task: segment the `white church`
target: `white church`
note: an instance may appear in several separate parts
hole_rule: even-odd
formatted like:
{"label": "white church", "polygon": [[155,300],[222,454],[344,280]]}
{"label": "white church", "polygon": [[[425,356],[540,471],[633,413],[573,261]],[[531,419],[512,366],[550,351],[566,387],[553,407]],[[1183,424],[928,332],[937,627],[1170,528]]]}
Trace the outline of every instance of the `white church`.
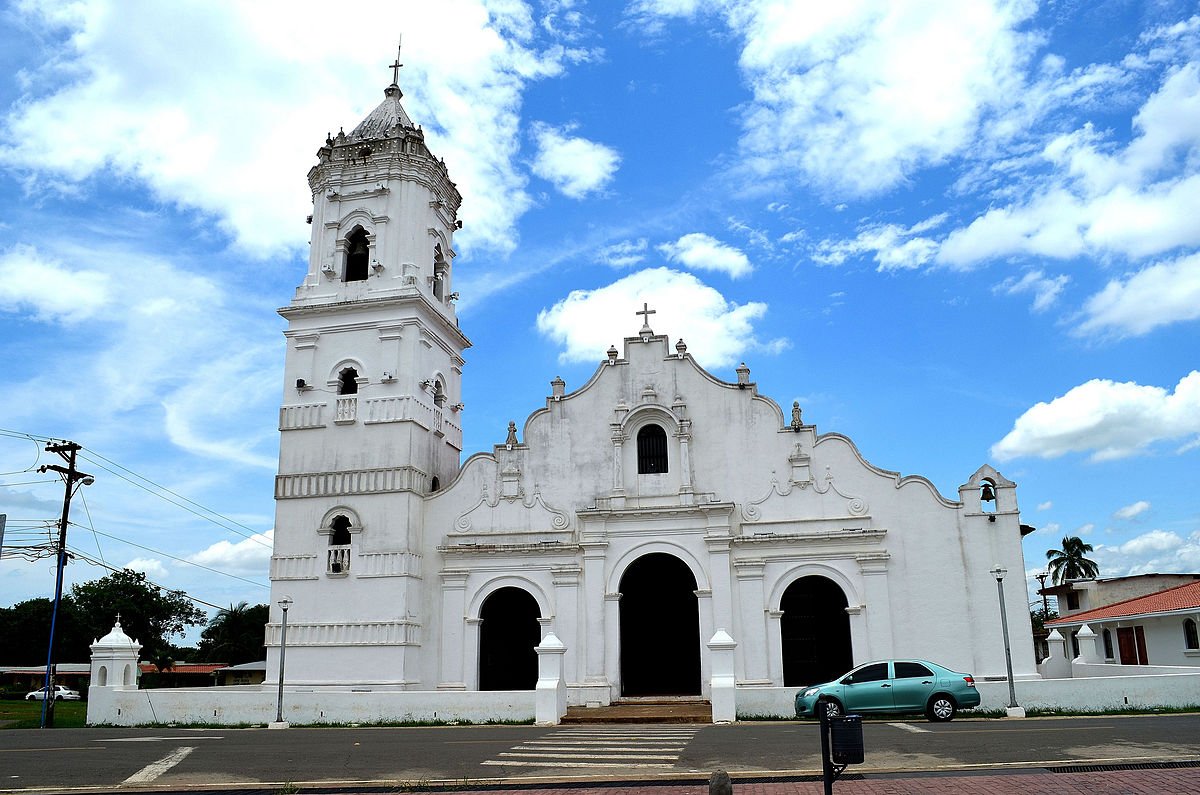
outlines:
{"label": "white church", "polygon": [[495,448],[462,458],[467,337],[455,317],[454,240],[461,198],[444,163],[430,152],[394,81],[381,104],[350,132],[326,139],[308,176],[313,202],[310,265],[291,302],[279,312],[288,321],[272,568],[272,620],[267,629],[269,681],[279,666],[283,599],[289,599],[285,655],[287,688],[315,692],[427,693],[431,701],[458,691],[462,699],[531,690],[539,678],[536,646],[552,635],[561,645],[561,686],[572,705],[604,705],[635,696],[711,696],[715,635],[725,640],[740,705],[770,691],[785,712],[798,685],[824,681],[872,658],[923,657],[986,680],[1006,677],[1004,638],[993,567],[1011,571],[1006,603],[1015,678],[1037,678],[1026,599],[1016,487],[988,465],[969,473],[953,499],[939,493],[929,480],[882,469],[864,459],[850,438],[809,425],[796,404],[785,408],[763,394],[743,364],[726,380],[699,367],[685,345],[653,331],[653,306],[631,306],[624,343],[597,353],[597,369],[588,381],[573,390],[556,377],[544,404],[497,434]]}

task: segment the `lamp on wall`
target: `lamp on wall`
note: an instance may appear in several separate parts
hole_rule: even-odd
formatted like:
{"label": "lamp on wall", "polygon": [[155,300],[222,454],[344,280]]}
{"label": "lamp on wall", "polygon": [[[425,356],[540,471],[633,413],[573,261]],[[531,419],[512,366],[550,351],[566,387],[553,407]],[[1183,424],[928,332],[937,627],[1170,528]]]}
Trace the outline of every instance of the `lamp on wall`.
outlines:
{"label": "lamp on wall", "polygon": [[373,272],[377,275],[381,274],[385,267],[384,265],[377,260],[372,260],[371,265]]}

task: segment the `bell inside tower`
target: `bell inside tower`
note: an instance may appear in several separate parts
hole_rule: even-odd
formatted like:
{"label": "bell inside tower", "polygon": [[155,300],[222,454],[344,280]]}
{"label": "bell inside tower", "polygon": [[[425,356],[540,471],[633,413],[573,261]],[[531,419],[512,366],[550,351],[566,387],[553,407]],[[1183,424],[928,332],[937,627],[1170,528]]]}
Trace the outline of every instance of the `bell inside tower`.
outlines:
{"label": "bell inside tower", "polygon": [[366,280],[368,276],[369,252],[369,243],[366,231],[361,227],[357,227],[347,239],[347,252],[346,256],[345,281],[355,281]]}

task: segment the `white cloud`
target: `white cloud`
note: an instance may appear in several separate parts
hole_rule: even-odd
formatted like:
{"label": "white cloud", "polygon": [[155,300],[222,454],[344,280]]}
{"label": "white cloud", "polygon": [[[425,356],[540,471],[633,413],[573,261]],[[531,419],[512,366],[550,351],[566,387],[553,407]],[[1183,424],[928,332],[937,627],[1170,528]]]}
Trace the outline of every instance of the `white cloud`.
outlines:
{"label": "white cloud", "polygon": [[162,561],[155,558],[136,558],[126,562],[122,568],[144,573],[149,580],[156,582],[160,584],[169,577],[169,571]]}
{"label": "white cloud", "polygon": [[1053,501],[1047,501],[1038,504],[1037,509],[1039,512],[1049,510],[1053,508]]}
{"label": "white cloud", "polygon": [[937,242],[923,234],[943,224],[947,217],[946,213],[942,213],[908,227],[896,224],[873,224],[862,228],[856,238],[849,240],[823,240],[811,255],[816,262],[829,265],[842,265],[848,258],[870,253],[878,264],[877,270],[881,272],[917,268],[931,261],[937,251]]}
{"label": "white cloud", "polygon": [[707,234],[697,232],[684,235],[674,242],[661,244],[658,248],[668,260],[682,265],[690,269],[712,270],[726,273],[732,278],[737,278],[747,275],[753,271],[753,267],[749,259],[741,250],[721,242]]}
{"label": "white cloud", "polygon": [[[896,186],[918,168],[939,163],[974,143],[983,117],[994,107],[1008,107],[1019,95],[1031,36],[1016,29],[1034,10],[1033,3],[954,0],[914,3],[869,2],[806,4],[764,0],[707,4],[723,11],[731,28],[744,39],[740,63],[754,96],[743,112],[743,148],[754,169],[771,175],[799,173],[838,192],[865,195]],[[692,8],[665,6],[660,13],[686,13]]]}
{"label": "white cloud", "polygon": [[647,302],[656,312],[649,320],[656,333],[684,339],[690,353],[706,368],[735,365],[749,350],[779,351],[788,344],[783,339],[760,344],[755,335],[753,323],[765,315],[768,305],[757,302],[738,305],[725,299],[718,291],[700,282],[694,275],[665,268],[641,270],[606,286],[592,290],[576,290],[550,308],[539,312],[537,322],[538,332],[564,347],[559,359],[565,362],[600,361],[608,347],[637,332],[633,311]]}
{"label": "white cloud", "polygon": [[1143,513],[1151,507],[1150,502],[1143,500],[1138,501],[1123,507],[1118,510],[1113,514],[1114,518],[1121,519],[1131,519]]}
{"label": "white cloud", "polygon": [[[1200,226],[1194,222],[1194,208],[1200,205],[1200,62],[1169,70],[1158,91],[1145,102],[1133,120],[1137,136],[1123,149],[1113,151],[1106,138],[1088,126],[1050,141],[1041,152],[1041,165],[1051,167],[1050,176],[1039,177],[1028,197],[1008,205],[996,206],[946,237],[938,252],[938,262],[956,267],[969,267],[990,259],[1014,255],[1069,259],[1085,255],[1114,255],[1142,258],[1200,244]],[[1163,272],[1162,277],[1180,275]]]}
{"label": "white cloud", "polygon": [[1069,276],[1063,275],[1048,277],[1040,270],[1026,272],[1020,279],[1013,277],[1006,279],[994,288],[994,292],[1007,295],[1018,295],[1024,293],[1032,293],[1034,297],[1031,309],[1036,313],[1044,312],[1056,302],[1063,289],[1070,280]]}
{"label": "white cloud", "polygon": [[1137,454],[1157,442],[1175,440],[1200,432],[1200,371],[1194,371],[1181,379],[1173,393],[1163,388],[1129,382],[1119,383],[1103,379],[1094,379],[1074,388],[1048,403],[1040,402],[1020,416],[1009,433],[991,448],[992,455],[1001,461],[1023,456],[1055,458],[1070,452],[1092,451],[1090,458],[1094,461],[1110,460]]}
{"label": "white cloud", "polygon": [[1152,573],[1188,573],[1200,569],[1200,531],[1185,537],[1173,532],[1155,529],[1117,545],[1097,545],[1092,557],[1100,566],[1103,577],[1125,576]]}
{"label": "white cloud", "polygon": [[241,575],[250,574],[263,576],[267,574],[272,550],[273,530],[232,543],[226,540],[219,541],[187,558],[192,562],[228,573]]}
{"label": "white cloud", "polygon": [[1200,318],[1200,254],[1192,254],[1173,261],[1150,265],[1126,279],[1110,281],[1100,292],[1090,297],[1083,308],[1082,320],[1075,330],[1076,335],[1111,333],[1121,336],[1141,336],[1161,326]]}
{"label": "white cloud", "polygon": [[550,182],[561,192],[570,198],[581,199],[590,194],[601,190],[611,182],[620,163],[620,158],[615,150],[602,144],[577,136],[570,136],[574,126],[555,128],[540,122],[535,122],[531,129],[538,149],[531,168],[535,174]]}
{"label": "white cloud", "polygon": [[327,132],[341,124],[350,130],[380,99],[391,74],[380,67],[396,48],[396,31],[404,30],[406,69],[400,83],[414,88],[404,101],[413,119],[423,124],[433,151],[454,165],[453,176],[464,196],[462,246],[482,245],[508,252],[515,244],[513,227],[530,204],[516,160],[522,93],[529,82],[562,72],[564,65],[588,54],[555,44],[539,52],[533,38],[538,32],[524,3],[448,0],[434,4],[359,3],[353,35],[330,37],[327,5],[296,0],[224,5],[192,0],[169,3],[82,0],[18,5],[32,34],[55,41],[53,62],[27,74],[32,88],[4,118],[0,162],[33,171],[39,188],[63,178],[78,182],[104,169],[145,182],[161,199],[212,215],[242,248],[261,257],[304,246],[309,198],[301,182]]}
{"label": "white cloud", "polygon": [[646,238],[640,238],[636,240],[624,241],[604,247],[597,254],[597,259],[602,263],[614,267],[621,268],[633,266],[643,261],[647,252],[648,242]]}
{"label": "white cloud", "polygon": [[68,267],[58,260],[41,254],[35,247],[18,245],[0,254],[0,311],[14,312],[31,311],[36,320],[68,324],[80,322],[95,315],[112,300],[111,280],[108,274],[95,270]]}

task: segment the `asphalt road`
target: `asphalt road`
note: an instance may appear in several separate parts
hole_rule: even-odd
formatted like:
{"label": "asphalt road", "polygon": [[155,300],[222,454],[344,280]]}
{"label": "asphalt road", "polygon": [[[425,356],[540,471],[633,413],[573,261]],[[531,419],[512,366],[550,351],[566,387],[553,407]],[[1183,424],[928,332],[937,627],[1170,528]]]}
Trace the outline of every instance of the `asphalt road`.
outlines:
{"label": "asphalt road", "polygon": [[[718,767],[743,776],[807,775],[819,772],[819,737],[815,724],[773,722],[714,726],[654,726],[486,727],[188,730],[166,729],[69,729],[0,731],[0,792],[109,788],[278,787],[282,785],[408,786],[439,782],[479,784],[491,782],[605,780],[666,780],[677,777],[705,778]],[[867,760],[849,772],[1010,770],[1084,764],[1129,765],[1166,761],[1200,761],[1200,715],[994,720],[959,719],[943,725],[920,721],[868,722],[863,726]]]}

